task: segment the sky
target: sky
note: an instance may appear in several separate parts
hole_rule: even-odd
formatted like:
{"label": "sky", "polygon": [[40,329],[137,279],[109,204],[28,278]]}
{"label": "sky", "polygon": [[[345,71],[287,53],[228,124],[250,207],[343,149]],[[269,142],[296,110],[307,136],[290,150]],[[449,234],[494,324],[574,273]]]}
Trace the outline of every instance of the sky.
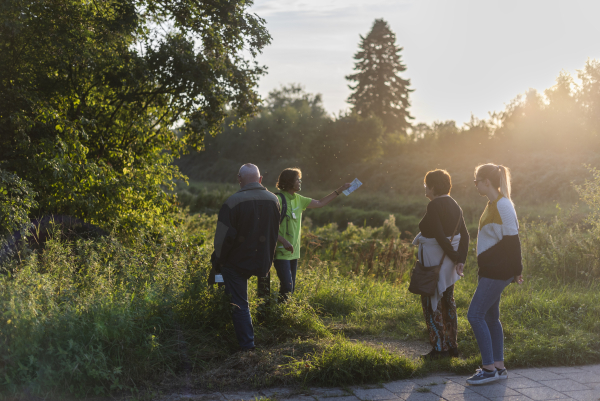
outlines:
{"label": "sky", "polygon": [[454,120],[460,125],[470,120],[471,116],[487,118],[489,112],[503,110],[507,103],[530,88],[542,91],[552,86],[562,69],[574,74],[583,67],[588,58],[600,59],[600,24],[596,21],[600,12],[600,0],[501,0],[256,0],[250,11],[264,18],[273,41],[258,58],[258,63],[268,66],[268,74],[260,80],[259,93],[265,97],[271,90],[290,83],[301,83],[309,93],[322,93],[325,109],[334,116],[351,107],[346,101],[351,92],[344,76],[352,74],[360,37],[368,35],[375,19],[384,18],[396,35],[397,45],[403,48],[401,55],[407,70],[400,76],[411,80],[411,112],[415,123]]}

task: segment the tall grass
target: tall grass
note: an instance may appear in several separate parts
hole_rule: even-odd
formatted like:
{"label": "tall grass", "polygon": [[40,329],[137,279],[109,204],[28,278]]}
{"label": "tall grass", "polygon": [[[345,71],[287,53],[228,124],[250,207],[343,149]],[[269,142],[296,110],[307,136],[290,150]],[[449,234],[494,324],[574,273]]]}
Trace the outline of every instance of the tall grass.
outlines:
{"label": "tall grass", "polygon": [[414,262],[415,249],[407,241],[399,238],[399,234],[394,222],[394,216],[390,215],[382,227],[376,229],[368,227],[357,227],[351,224],[343,231],[339,231],[335,223],[306,232],[302,238],[303,260],[325,260],[334,262],[332,266],[339,269],[343,272],[361,276],[378,277],[393,281],[403,280],[407,270]]}
{"label": "tall grass", "polygon": [[[201,229],[209,221],[201,217],[182,222],[179,228],[165,228],[161,234],[141,234],[134,238],[119,239],[114,237],[68,242],[52,239],[39,252],[23,248],[20,258],[2,266],[5,274],[0,277],[0,303],[3,313],[0,323],[0,385],[3,391],[18,393],[25,391],[37,394],[64,392],[80,395],[107,393],[122,390],[134,391],[138,386],[171,375],[201,371],[215,360],[222,360],[237,349],[237,342],[232,334],[232,324],[227,297],[222,290],[207,285],[211,247],[209,233]],[[266,344],[301,337],[321,338],[330,335],[309,304],[293,303],[265,307],[254,298],[252,304],[253,315],[263,306],[266,323],[257,332],[257,340]]]}
{"label": "tall grass", "polygon": [[[360,342],[363,337],[387,339],[391,341],[428,340],[419,297],[407,292],[409,272],[414,262],[415,249],[402,239],[392,214],[381,227],[350,225],[343,231],[333,224],[305,229],[296,293],[289,303],[276,304],[277,294],[264,301],[256,297],[256,281],[252,279],[249,288],[257,345],[263,349],[251,355],[238,354],[227,297],[222,289],[206,285],[216,216],[201,215],[176,219],[176,227],[157,227],[153,233],[141,233],[133,237],[110,237],[66,242],[58,234],[41,249],[33,250],[24,247],[18,258],[1,266],[4,273],[0,278],[0,302],[3,314],[0,324],[0,388],[7,394],[30,393],[44,395],[68,393],[82,396],[123,391],[133,392],[181,377],[195,376],[199,387],[299,384],[340,385],[404,378],[440,369],[466,373],[481,363],[476,342],[465,315],[477,281],[474,247],[470,249],[466,277],[457,283],[455,294],[459,319],[459,346],[465,358],[431,362],[416,361]],[[596,233],[565,214],[554,221],[523,222],[521,226],[526,284],[509,286],[502,299],[502,320],[506,337],[506,358],[508,366],[573,365],[600,361],[600,292]]]}
{"label": "tall grass", "polygon": [[[526,285],[510,285],[503,294],[501,310],[506,340],[506,361],[509,366],[547,366],[583,364],[600,361],[600,285],[583,280],[564,284],[526,272]],[[317,265],[308,263],[303,266],[296,296],[313,305],[322,316],[326,317],[331,327],[338,327],[341,333],[358,338],[365,335],[400,340],[424,340],[428,338],[419,297],[407,292],[408,283],[392,283],[363,276],[343,275],[325,261]],[[453,361],[445,368],[456,371],[466,371],[481,363],[478,347],[465,315],[477,284],[477,275],[472,255],[467,263],[469,267],[466,276],[455,285],[455,297],[459,319],[458,330],[459,347],[465,359]],[[429,367],[418,365],[418,371]]]}

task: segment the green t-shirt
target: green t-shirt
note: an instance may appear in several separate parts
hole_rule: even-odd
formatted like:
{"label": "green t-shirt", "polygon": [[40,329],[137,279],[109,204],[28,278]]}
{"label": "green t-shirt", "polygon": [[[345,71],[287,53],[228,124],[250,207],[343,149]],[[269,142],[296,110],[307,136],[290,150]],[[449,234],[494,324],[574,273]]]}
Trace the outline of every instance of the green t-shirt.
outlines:
{"label": "green t-shirt", "polygon": [[275,255],[275,259],[286,260],[290,260],[299,259],[300,255],[301,222],[302,218],[302,213],[308,206],[313,199],[296,194],[292,195],[285,191],[282,191],[287,200],[287,213],[282,222],[279,229],[279,234],[291,243],[294,249],[293,253],[286,250],[282,244],[278,242],[277,245]]}

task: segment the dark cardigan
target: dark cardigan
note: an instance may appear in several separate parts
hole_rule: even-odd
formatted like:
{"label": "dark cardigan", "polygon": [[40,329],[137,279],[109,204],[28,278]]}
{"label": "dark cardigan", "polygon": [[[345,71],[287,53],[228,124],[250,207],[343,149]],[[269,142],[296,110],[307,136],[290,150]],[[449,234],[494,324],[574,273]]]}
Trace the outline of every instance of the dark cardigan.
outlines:
{"label": "dark cardigan", "polygon": [[465,263],[467,257],[469,240],[469,235],[463,218],[462,216],[457,233],[461,235],[458,250],[455,251],[447,237],[451,237],[461,214],[461,209],[454,199],[448,196],[444,196],[433,199],[427,206],[427,212],[420,222],[419,227],[422,235],[427,238],[435,238],[447,256],[455,263]]}

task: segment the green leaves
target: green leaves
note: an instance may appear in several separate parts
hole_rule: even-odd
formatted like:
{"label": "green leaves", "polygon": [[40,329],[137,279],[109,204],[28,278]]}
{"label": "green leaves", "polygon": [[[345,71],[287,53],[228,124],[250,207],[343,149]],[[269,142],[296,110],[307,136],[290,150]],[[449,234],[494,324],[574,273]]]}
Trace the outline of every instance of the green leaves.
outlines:
{"label": "green leaves", "polygon": [[257,111],[260,99],[255,91],[258,78],[265,70],[246,59],[246,50],[254,57],[270,40],[262,19],[246,13],[252,2],[238,1],[201,2],[189,0],[117,0],[106,2],[91,2],[79,0],[7,0],[0,10],[0,159],[6,161],[5,168],[27,181],[38,194],[36,214],[59,213],[75,215],[103,225],[116,223],[125,230],[159,219],[174,208],[174,199],[165,192],[173,178],[183,178],[171,164],[172,158],[191,148],[202,149],[205,136],[219,134],[228,109],[234,112],[233,123],[240,124]]}
{"label": "green leaves", "polygon": [[19,178],[16,174],[0,169],[0,239],[13,232],[18,230],[25,229],[28,222],[29,224],[28,214],[31,209],[37,206],[35,199],[36,192],[31,189],[30,183]]}

